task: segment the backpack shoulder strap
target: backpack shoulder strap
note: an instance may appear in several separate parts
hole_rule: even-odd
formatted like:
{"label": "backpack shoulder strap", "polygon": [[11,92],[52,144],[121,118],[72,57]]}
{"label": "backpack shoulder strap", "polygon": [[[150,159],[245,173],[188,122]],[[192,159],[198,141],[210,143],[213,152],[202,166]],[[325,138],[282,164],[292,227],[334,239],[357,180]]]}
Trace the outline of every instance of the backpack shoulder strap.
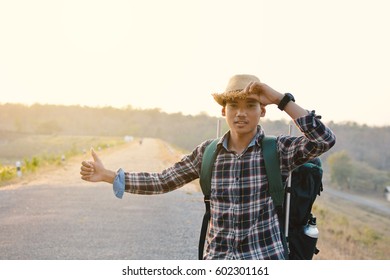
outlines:
{"label": "backpack shoulder strap", "polygon": [[217,144],[220,138],[216,138],[207,146],[204,152],[202,159],[200,177],[200,183],[202,190],[203,194],[209,196],[211,191],[211,180],[212,168],[217,155]]}
{"label": "backpack shoulder strap", "polygon": [[[282,212],[285,193],[282,180],[279,157],[277,151],[277,142],[275,136],[264,136],[262,142],[262,146],[265,165],[269,186],[269,192],[272,199],[274,203],[275,208],[279,218],[281,218],[283,214]],[[289,259],[289,247],[286,236],[283,234],[284,230],[284,226],[280,223],[282,243],[283,243],[285,259]]]}
{"label": "backpack shoulder strap", "polygon": [[202,159],[200,177],[200,183],[204,197],[205,207],[205,211],[202,222],[202,226],[200,234],[198,249],[198,259],[201,260],[203,259],[203,254],[205,241],[209,222],[210,218],[210,205],[211,183],[211,176],[214,162],[218,153],[217,149],[217,145],[219,138],[212,141],[206,148],[203,155]]}
{"label": "backpack shoulder strap", "polygon": [[276,136],[264,136],[262,143],[265,166],[269,184],[269,191],[275,206],[282,206],[284,199],[284,194],[285,192],[283,186],[279,160],[277,149]]}

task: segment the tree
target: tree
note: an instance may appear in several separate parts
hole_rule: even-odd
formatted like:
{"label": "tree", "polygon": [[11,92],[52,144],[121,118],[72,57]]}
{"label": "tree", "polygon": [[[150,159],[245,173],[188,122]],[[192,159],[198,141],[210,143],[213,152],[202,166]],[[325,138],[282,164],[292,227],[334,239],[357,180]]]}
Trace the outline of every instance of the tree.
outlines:
{"label": "tree", "polygon": [[339,151],[341,152],[334,153],[328,157],[328,163],[330,168],[331,178],[332,183],[336,183],[338,185],[342,188],[345,187],[349,188],[351,187],[350,183],[353,176],[354,170],[352,161],[350,157],[346,151]]}
{"label": "tree", "polygon": [[61,130],[61,126],[54,120],[47,120],[49,121],[45,121],[39,124],[36,129],[36,133],[41,134],[47,134],[47,135],[51,134],[55,134],[60,132]]}

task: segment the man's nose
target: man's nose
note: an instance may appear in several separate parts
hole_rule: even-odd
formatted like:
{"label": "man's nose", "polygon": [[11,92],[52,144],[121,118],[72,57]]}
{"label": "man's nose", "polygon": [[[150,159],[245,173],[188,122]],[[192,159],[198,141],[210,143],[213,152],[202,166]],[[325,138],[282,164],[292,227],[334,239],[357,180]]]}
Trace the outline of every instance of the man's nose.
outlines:
{"label": "man's nose", "polygon": [[247,113],[245,108],[238,108],[237,112],[237,116],[245,116]]}

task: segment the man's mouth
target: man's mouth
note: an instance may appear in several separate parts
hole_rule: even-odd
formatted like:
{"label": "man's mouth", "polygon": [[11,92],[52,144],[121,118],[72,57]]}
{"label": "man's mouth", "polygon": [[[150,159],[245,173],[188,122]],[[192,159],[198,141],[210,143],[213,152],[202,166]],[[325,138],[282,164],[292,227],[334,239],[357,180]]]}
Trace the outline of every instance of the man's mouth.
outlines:
{"label": "man's mouth", "polygon": [[248,121],[243,120],[240,120],[236,121],[233,123],[241,125],[246,124],[248,124]]}

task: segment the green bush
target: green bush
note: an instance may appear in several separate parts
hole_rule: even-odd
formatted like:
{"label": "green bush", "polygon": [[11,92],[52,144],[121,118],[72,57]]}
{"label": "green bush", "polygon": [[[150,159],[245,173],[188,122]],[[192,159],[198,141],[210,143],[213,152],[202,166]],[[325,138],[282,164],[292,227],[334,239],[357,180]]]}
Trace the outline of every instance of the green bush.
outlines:
{"label": "green bush", "polygon": [[6,166],[0,165],[0,182],[7,181],[15,177],[16,177],[16,167],[8,166]]}

